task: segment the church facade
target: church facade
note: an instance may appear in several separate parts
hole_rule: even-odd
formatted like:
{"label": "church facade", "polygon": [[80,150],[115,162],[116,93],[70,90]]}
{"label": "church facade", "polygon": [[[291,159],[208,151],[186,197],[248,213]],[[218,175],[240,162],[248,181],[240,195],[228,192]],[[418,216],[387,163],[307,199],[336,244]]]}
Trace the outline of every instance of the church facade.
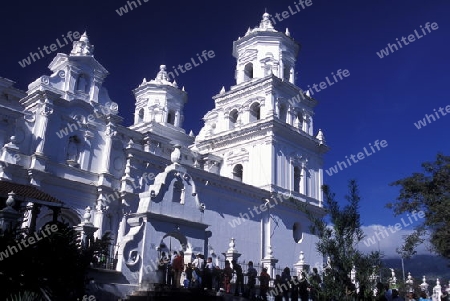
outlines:
{"label": "church facade", "polygon": [[117,259],[116,271],[124,277],[132,290],[159,281],[155,263],[163,252],[183,250],[186,263],[198,252],[219,262],[236,259],[240,262],[256,261],[269,268],[272,278],[277,267],[297,268],[303,264],[322,265],[322,259],[315,247],[318,238],[310,233],[308,220],[297,204],[305,204],[312,211],[322,215],[323,154],[328,150],[322,131],[314,129],[313,119],[316,100],[295,85],[295,66],[300,46],[287,32],[276,31],[267,12],[259,24],[233,43],[233,55],[236,59],[235,85],[228,90],[224,88],[214,97],[215,107],[204,115],[204,125],[197,136],[183,129],[183,109],[187,102],[187,93],[170,78],[165,66],[161,65],[155,79],[143,81],[133,92],[136,98],[134,124],[128,127],[122,125],[117,103],[113,102],[103,84],[109,72],[94,57],[94,48],[85,33],[74,45],[70,54],[58,53],[49,66],[51,74],[42,76],[29,84],[27,92],[16,89],[12,81],[0,77],[0,105],[3,118],[0,127],[0,186],[13,183],[42,191],[62,202],[57,207],[16,194],[16,198],[32,203],[28,206],[30,217],[23,222],[23,226],[38,229],[56,217],[80,228],[93,229],[93,236],[99,238],[109,232],[114,240],[109,253]]}

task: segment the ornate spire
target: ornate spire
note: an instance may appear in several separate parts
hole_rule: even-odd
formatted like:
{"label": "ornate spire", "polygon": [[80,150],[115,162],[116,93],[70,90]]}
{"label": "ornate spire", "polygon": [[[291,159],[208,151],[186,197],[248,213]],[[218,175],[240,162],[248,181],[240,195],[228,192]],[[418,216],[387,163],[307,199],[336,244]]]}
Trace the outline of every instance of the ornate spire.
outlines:
{"label": "ornate spire", "polygon": [[166,70],[166,65],[160,65],[160,70],[157,75],[155,79],[155,80],[166,81],[168,82],[168,74]]}
{"label": "ornate spire", "polygon": [[288,28],[286,28],[285,35],[290,37],[291,36],[290,32]]}
{"label": "ornate spire", "polygon": [[325,144],[325,138],[322,130],[320,128],[316,137],[316,139],[318,139],[320,144]]}
{"label": "ornate spire", "polygon": [[81,37],[80,37],[79,41],[74,41],[73,44],[73,48],[70,54],[72,56],[93,56],[94,46],[95,45],[91,45],[88,37],[86,32],[85,31]]}
{"label": "ornate spire", "polygon": [[265,30],[270,29],[274,29],[273,25],[270,19],[270,14],[266,12],[265,12],[262,17],[259,28]]}

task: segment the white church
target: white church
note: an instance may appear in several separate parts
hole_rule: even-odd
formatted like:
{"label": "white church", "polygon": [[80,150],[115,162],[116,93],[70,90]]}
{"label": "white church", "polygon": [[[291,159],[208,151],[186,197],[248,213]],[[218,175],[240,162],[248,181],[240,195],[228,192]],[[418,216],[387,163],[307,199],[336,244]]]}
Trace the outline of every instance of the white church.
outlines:
{"label": "white church", "polygon": [[235,85],[212,97],[216,107],[204,115],[204,125],[197,136],[183,129],[183,110],[188,101],[187,92],[171,80],[163,64],[153,80],[145,80],[133,91],[136,99],[133,125],[125,127],[118,113],[118,104],[112,101],[103,83],[109,72],[94,58],[94,47],[84,33],[69,54],[58,53],[49,65],[51,75],[44,75],[29,84],[26,92],[15,88],[13,81],[0,77],[0,103],[2,119],[0,125],[0,195],[4,212],[8,196],[26,207],[27,217],[21,226],[37,232],[45,223],[58,219],[76,227],[88,243],[92,237],[99,238],[109,232],[113,239],[109,255],[117,260],[113,268],[122,282],[104,284],[105,288],[123,295],[145,288],[158,281],[155,264],[163,251],[184,250],[186,263],[198,252],[220,263],[227,259],[245,263],[251,260],[268,268],[273,278],[279,268],[289,267],[296,272],[304,266],[322,266],[323,259],[316,250],[317,237],[310,233],[308,220],[297,204],[305,204],[313,212],[322,215],[323,156],[328,150],[322,131],[314,129],[313,123],[316,100],[295,85],[295,68],[300,46],[290,35],[289,31],[276,31],[266,12],[258,26],[233,42],[233,55],[236,59]]}

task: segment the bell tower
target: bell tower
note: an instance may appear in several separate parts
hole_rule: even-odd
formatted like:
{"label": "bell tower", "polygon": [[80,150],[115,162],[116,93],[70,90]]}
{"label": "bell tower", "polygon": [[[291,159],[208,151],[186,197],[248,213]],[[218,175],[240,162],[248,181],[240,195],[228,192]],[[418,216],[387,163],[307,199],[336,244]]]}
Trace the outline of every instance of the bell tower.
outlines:
{"label": "bell tower", "polygon": [[273,26],[268,13],[264,13],[259,26],[253,29],[249,28],[244,37],[240,38],[233,43],[233,56],[237,59],[236,70],[236,84],[238,85],[258,78],[262,78],[268,75],[273,74],[284,81],[288,81],[293,84],[295,83],[295,68],[296,58],[300,49],[300,45],[291,38],[288,28],[285,33],[276,31]]}
{"label": "bell tower", "polygon": [[258,26],[248,30],[244,36],[237,39],[233,44],[233,55],[236,59],[235,84],[227,91],[224,86],[219,93],[214,96],[215,108],[207,113],[204,117],[205,124],[195,140],[195,149],[202,155],[207,167],[214,163],[218,168],[220,175],[276,193],[288,194],[296,198],[306,200],[320,206],[323,199],[321,188],[323,181],[323,154],[328,150],[322,130],[315,132],[313,125],[314,107],[318,104],[316,100],[295,85],[295,64],[301,45],[291,37],[289,30],[282,32],[275,30],[268,13],[264,13]]}
{"label": "bell tower", "polygon": [[154,122],[169,127],[175,127],[181,129],[184,117],[183,114],[184,105],[187,101],[187,94],[184,90],[184,87],[180,90],[177,85],[176,81],[170,82],[168,74],[165,65],[161,65],[160,70],[154,80],[147,81],[144,79],[140,86],[133,91],[135,95],[136,99],[134,125],[136,125]]}

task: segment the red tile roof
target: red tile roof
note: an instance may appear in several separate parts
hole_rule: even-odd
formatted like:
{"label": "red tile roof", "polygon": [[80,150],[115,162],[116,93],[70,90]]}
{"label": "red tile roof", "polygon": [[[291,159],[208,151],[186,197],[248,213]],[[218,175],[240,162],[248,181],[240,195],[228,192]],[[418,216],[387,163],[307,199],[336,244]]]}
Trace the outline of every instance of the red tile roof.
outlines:
{"label": "red tile roof", "polygon": [[9,192],[13,191],[18,196],[27,198],[31,198],[52,203],[63,204],[63,202],[52,196],[44,192],[33,186],[13,183],[10,182],[0,181],[0,195],[7,196]]}

